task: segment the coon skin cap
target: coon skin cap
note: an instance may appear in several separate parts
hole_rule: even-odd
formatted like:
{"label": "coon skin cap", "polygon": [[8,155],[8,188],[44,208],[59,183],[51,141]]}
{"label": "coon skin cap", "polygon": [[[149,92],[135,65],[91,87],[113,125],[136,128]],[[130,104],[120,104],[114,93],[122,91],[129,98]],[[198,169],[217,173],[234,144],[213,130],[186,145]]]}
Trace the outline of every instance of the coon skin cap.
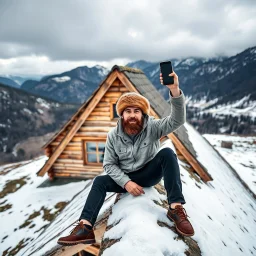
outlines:
{"label": "coon skin cap", "polygon": [[149,115],[150,108],[150,104],[148,99],[138,93],[134,92],[129,92],[121,95],[116,104],[116,111],[119,117],[121,117],[122,113],[126,107],[137,107],[141,109],[143,113]]}

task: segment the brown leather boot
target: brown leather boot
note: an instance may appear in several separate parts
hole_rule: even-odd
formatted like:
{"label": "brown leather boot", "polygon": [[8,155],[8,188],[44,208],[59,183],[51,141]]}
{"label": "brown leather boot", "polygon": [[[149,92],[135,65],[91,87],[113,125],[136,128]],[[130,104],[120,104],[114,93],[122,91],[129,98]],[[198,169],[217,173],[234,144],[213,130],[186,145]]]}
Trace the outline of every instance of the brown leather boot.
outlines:
{"label": "brown leather boot", "polygon": [[185,209],[184,209],[182,205],[177,205],[176,204],[175,209],[171,210],[171,205],[168,210],[167,215],[168,218],[175,223],[176,228],[177,232],[185,236],[193,236],[194,234],[194,230],[190,222],[187,218],[188,216]]}
{"label": "brown leather boot", "polygon": [[74,245],[82,243],[83,244],[91,244],[96,243],[95,237],[93,229],[91,230],[87,228],[84,225],[82,221],[78,221],[75,223],[76,225],[73,230],[72,229],[69,236],[59,238],[57,242],[58,244],[67,246]]}

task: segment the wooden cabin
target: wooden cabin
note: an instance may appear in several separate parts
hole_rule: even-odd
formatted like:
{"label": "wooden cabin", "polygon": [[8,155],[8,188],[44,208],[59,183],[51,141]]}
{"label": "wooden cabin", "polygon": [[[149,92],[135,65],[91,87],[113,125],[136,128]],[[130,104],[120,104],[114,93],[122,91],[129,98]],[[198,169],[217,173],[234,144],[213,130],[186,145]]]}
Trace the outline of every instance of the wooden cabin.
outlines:
{"label": "wooden cabin", "polygon": [[[151,109],[150,114],[156,118],[162,118],[170,114],[171,110],[171,106],[160,94],[146,76],[142,70],[128,67],[115,65],[88,100],[84,103],[65,125],[43,147],[47,156],[49,157],[44,166],[39,171],[37,175],[42,176],[47,172],[50,178],[59,177],[92,178],[98,175],[103,171],[102,167],[104,154],[104,149],[108,131],[117,125],[118,117],[115,110],[115,106],[117,101],[122,94],[126,92],[138,92],[149,100],[151,105]],[[186,139],[186,130],[182,125],[179,129],[165,137],[161,138],[162,141],[167,137],[171,139],[175,146],[179,158],[184,159],[190,163],[194,171],[206,182],[213,179],[205,168],[197,161],[196,156]]]}

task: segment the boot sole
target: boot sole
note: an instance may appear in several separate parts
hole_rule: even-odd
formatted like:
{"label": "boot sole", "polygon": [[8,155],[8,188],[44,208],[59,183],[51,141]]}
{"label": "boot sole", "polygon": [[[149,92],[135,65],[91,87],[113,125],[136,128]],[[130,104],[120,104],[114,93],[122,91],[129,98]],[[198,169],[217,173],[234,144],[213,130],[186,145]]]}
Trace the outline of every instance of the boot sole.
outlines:
{"label": "boot sole", "polygon": [[69,241],[71,242],[65,241],[58,241],[56,242],[60,245],[66,246],[70,246],[80,244],[92,244],[96,243],[96,240],[94,239],[91,239],[89,240],[72,241]]}
{"label": "boot sole", "polygon": [[191,234],[188,234],[184,233],[178,229],[178,228],[174,220],[167,214],[168,219],[173,222],[174,222],[175,227],[178,233],[179,233],[184,236],[193,236],[194,234],[195,233]]}

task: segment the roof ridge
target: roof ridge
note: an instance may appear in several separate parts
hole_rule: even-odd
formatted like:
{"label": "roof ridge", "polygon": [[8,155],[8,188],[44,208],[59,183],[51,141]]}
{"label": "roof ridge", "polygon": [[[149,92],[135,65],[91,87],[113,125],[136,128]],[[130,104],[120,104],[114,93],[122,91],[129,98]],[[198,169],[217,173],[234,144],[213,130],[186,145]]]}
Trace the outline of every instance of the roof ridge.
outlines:
{"label": "roof ridge", "polygon": [[115,65],[114,65],[111,70],[111,71],[115,71],[113,70],[118,69],[118,71],[123,72],[125,71],[133,73],[139,73],[144,74],[144,73],[141,69],[129,67],[130,66]]}

